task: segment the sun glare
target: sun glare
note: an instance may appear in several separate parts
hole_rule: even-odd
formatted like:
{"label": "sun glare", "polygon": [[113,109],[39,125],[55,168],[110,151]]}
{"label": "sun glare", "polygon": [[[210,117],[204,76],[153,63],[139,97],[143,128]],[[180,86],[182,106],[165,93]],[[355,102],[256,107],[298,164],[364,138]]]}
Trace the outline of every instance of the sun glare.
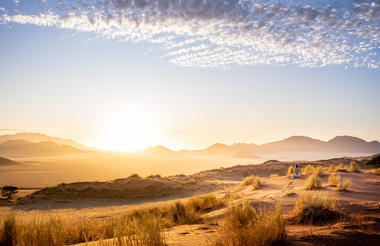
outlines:
{"label": "sun glare", "polygon": [[157,142],[156,129],[156,123],[152,115],[145,111],[136,109],[134,110],[120,111],[109,116],[105,121],[102,127],[99,141],[98,142],[97,147],[105,150],[122,151],[136,151],[141,150],[149,146],[153,145]]}

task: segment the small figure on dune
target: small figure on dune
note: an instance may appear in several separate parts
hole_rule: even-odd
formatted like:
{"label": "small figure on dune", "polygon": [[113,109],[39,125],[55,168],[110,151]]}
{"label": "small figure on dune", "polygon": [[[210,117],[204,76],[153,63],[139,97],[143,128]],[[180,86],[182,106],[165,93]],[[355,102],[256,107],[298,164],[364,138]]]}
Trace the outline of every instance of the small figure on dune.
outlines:
{"label": "small figure on dune", "polygon": [[301,168],[296,164],[296,167],[293,174],[292,174],[290,178],[293,179],[297,178],[298,177],[302,176]]}

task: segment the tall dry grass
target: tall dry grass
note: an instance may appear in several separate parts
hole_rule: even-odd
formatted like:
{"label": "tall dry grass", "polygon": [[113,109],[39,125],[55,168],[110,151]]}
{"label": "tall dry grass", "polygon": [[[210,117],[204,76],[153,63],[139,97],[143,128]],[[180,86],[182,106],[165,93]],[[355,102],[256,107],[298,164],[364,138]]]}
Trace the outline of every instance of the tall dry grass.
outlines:
{"label": "tall dry grass", "polygon": [[257,176],[252,175],[250,176],[245,178],[242,183],[242,184],[240,185],[245,186],[251,185],[253,190],[260,188],[262,186],[262,182],[260,178]]}
{"label": "tall dry grass", "polygon": [[52,216],[49,217],[45,216],[38,217],[27,220],[21,216],[10,214],[4,217],[0,217],[0,245],[35,246],[56,246],[95,241],[110,238],[116,238],[115,245],[164,245],[165,238],[162,232],[162,228],[182,224],[190,224],[200,219],[202,214],[224,206],[224,200],[210,194],[208,195],[194,197],[185,202],[178,202],[162,207],[145,208],[99,220],[88,218],[79,218],[74,221]]}
{"label": "tall dry grass", "polygon": [[305,191],[300,194],[296,200],[295,209],[294,207],[293,214],[297,223],[312,224],[317,224],[326,222],[337,217],[337,209],[338,203],[336,200],[330,199],[324,194],[319,192],[311,191]]}
{"label": "tall dry grass", "polygon": [[305,174],[310,174],[314,173],[314,168],[315,170],[314,166],[311,165],[307,165],[307,166],[303,168],[302,172]]}
{"label": "tall dry grass", "polygon": [[340,180],[340,176],[333,173],[334,174],[331,174],[328,180],[328,184],[329,186],[333,186],[335,187],[339,184]]}
{"label": "tall dry grass", "polygon": [[324,172],[322,167],[320,166],[316,167],[314,170],[314,174],[318,176],[319,177],[320,177],[324,176]]}
{"label": "tall dry grass", "polygon": [[336,188],[337,191],[349,191],[351,189],[352,185],[352,178],[348,177],[350,178],[343,178],[342,182],[339,183]]}
{"label": "tall dry grass", "polygon": [[352,172],[360,172],[361,170],[358,164],[357,163],[352,161],[350,164],[349,171]]}
{"label": "tall dry grass", "polygon": [[289,166],[288,170],[287,175],[289,178],[295,171],[295,169],[293,165]]}
{"label": "tall dry grass", "polygon": [[322,187],[321,182],[321,181],[320,177],[315,174],[314,174],[310,176],[306,179],[305,188],[305,189],[310,190],[320,189]]}
{"label": "tall dry grass", "polygon": [[246,201],[234,205],[230,208],[229,213],[225,218],[224,224],[218,232],[214,241],[213,240],[213,245],[218,246],[244,246],[248,245],[257,246],[263,246],[276,244],[284,241],[286,236],[285,225],[280,208],[264,210],[262,209],[257,211]]}

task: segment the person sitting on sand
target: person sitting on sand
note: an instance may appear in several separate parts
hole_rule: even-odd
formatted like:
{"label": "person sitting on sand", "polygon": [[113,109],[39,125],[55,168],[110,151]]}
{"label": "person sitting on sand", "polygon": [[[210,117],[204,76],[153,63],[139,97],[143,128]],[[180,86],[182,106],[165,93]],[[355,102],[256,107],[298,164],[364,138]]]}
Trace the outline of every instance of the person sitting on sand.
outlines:
{"label": "person sitting on sand", "polygon": [[301,168],[299,168],[299,167],[296,163],[296,167],[294,172],[291,176],[291,179],[294,179],[298,177],[302,176]]}

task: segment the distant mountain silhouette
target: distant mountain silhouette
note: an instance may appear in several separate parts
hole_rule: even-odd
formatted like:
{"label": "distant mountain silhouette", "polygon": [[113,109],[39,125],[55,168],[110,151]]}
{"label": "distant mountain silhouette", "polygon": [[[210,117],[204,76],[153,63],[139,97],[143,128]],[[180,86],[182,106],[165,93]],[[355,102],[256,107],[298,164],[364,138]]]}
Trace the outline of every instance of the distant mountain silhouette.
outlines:
{"label": "distant mountain silhouette", "polygon": [[251,159],[260,159],[261,157],[250,152],[245,150],[241,150],[241,151],[232,156],[232,158]]}
{"label": "distant mountain silhouette", "polygon": [[255,155],[258,154],[267,154],[279,152],[310,152],[315,151],[335,153],[358,153],[373,154],[380,153],[380,143],[377,141],[368,142],[360,138],[349,136],[338,136],[328,141],[324,141],[304,136],[293,136],[282,140],[259,145],[254,144],[236,143],[231,145],[219,144],[221,143],[214,144],[204,149],[188,151],[182,151],[190,154],[219,155],[239,155],[239,153],[243,151],[251,153]]}
{"label": "distant mountain silhouette", "polygon": [[176,151],[170,149],[161,145],[155,145],[157,146],[153,146],[146,148],[143,152],[146,154],[158,155],[171,156],[180,156],[180,153]]}
{"label": "distant mountain silhouette", "polygon": [[15,165],[20,164],[16,162],[6,158],[0,157],[0,166],[13,165]]}
{"label": "distant mountain silhouette", "polygon": [[0,138],[0,144],[11,140],[23,140],[34,143],[46,142],[50,141],[61,145],[68,145],[78,149],[86,150],[90,150],[91,149],[87,146],[69,139],[65,139],[56,137],[51,137],[47,135],[39,133],[33,133],[24,132],[20,133],[12,134],[1,135]]}
{"label": "distant mountain silhouette", "polygon": [[8,157],[18,157],[41,156],[62,155],[83,153],[87,151],[77,149],[71,146],[67,145],[61,145],[51,141],[42,142],[38,143],[33,143],[28,141],[22,140],[10,140],[0,144],[0,155]]}

